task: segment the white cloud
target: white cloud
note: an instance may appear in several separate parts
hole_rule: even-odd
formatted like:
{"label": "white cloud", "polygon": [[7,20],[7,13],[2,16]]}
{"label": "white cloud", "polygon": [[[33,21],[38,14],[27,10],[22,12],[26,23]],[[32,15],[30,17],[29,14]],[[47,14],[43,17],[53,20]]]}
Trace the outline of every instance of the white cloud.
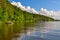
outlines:
{"label": "white cloud", "polygon": [[36,9],[29,7],[31,6],[24,6],[19,2],[13,2],[15,1],[11,2],[11,4],[16,6],[20,8],[21,10],[26,11],[32,13],[40,14],[43,15],[51,17],[55,19],[60,19],[60,11],[58,11],[56,12],[51,10],[51,11],[46,10],[48,9],[41,8],[39,12],[35,10]]}
{"label": "white cloud", "polygon": [[19,2],[13,2],[15,1],[11,2],[11,4],[16,6],[23,10],[25,10],[25,6],[24,6]]}
{"label": "white cloud", "polygon": [[39,13],[33,8],[30,10],[34,13]]}
{"label": "white cloud", "polygon": [[49,16],[55,19],[60,19],[59,17],[60,17],[59,13],[60,15],[60,11],[54,12],[56,11],[48,11],[47,9],[41,8],[40,12],[39,13],[43,15]]}
{"label": "white cloud", "polygon": [[11,2],[11,4],[16,6],[19,7],[21,8],[19,9],[32,13],[38,13],[35,9],[30,7],[31,6],[24,6],[19,2],[13,2],[15,1]]}

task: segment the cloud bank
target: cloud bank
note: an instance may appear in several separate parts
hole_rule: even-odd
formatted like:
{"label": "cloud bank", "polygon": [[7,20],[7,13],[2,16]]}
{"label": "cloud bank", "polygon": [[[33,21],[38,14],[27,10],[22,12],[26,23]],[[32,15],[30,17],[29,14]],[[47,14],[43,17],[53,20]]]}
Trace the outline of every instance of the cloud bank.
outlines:
{"label": "cloud bank", "polygon": [[51,11],[46,10],[48,9],[41,8],[39,13],[43,15],[51,17],[55,19],[60,19],[60,14],[59,16],[60,12],[60,11],[58,11],[56,12],[51,10]]}
{"label": "cloud bank", "polygon": [[46,10],[48,9],[41,8],[39,12],[35,10],[36,9],[29,7],[31,6],[24,6],[19,2],[13,2],[15,1],[11,2],[11,4],[16,6],[20,8],[21,10],[26,11],[32,13],[40,14],[43,15],[51,17],[55,19],[60,19],[60,14],[59,16],[60,12],[60,11],[57,11],[57,12],[50,10],[52,11]]}
{"label": "cloud bank", "polygon": [[11,4],[16,6],[20,8],[21,10],[26,11],[32,13],[37,13],[38,15],[38,13],[35,9],[30,7],[31,6],[24,6],[19,2],[13,2],[15,1],[11,2]]}

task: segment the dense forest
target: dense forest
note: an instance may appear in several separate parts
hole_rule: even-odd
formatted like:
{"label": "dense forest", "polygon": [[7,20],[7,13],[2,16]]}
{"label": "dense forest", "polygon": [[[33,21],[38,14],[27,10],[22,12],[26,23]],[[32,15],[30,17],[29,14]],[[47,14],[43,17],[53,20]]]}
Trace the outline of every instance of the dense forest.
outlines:
{"label": "dense forest", "polygon": [[[24,11],[23,11],[19,8],[13,5],[7,0],[0,0],[0,40],[12,40],[13,37],[15,37],[16,33],[20,33],[23,29],[27,29],[23,27],[26,27],[26,24],[30,24],[28,25],[32,24],[33,25],[32,23],[35,23],[39,21],[41,22],[42,21],[54,21],[54,19],[46,16],[42,15],[39,14],[39,15],[35,13],[31,13]],[[7,22],[10,22],[11,23],[12,21],[13,25],[8,24]],[[7,24],[6,25],[6,23],[7,23]]]}
{"label": "dense forest", "polygon": [[6,22],[10,21],[16,23],[16,22],[19,23],[25,23],[23,22],[28,23],[39,21],[52,21],[55,20],[51,18],[46,16],[35,14],[24,11],[23,11],[19,8],[18,8],[15,6],[11,4],[10,3],[8,0],[0,0],[0,22]]}

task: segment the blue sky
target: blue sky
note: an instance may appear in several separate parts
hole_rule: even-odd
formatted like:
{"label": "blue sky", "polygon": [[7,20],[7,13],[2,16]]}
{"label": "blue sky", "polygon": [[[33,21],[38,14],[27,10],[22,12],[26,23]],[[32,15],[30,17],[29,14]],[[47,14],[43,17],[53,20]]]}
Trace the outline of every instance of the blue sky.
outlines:
{"label": "blue sky", "polygon": [[26,6],[30,6],[31,8],[35,8],[36,10],[40,10],[42,8],[46,8],[48,10],[59,11],[60,9],[60,0],[10,0],[11,2],[14,1],[19,2],[20,1],[22,5]]}

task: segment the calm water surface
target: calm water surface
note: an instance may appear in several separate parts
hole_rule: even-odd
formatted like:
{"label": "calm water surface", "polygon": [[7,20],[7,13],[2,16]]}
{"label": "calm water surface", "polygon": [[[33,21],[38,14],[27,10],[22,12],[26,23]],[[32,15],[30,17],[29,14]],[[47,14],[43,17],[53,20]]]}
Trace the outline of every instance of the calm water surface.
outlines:
{"label": "calm water surface", "polygon": [[14,40],[60,40],[60,22],[41,22],[37,23],[33,28],[33,26],[29,28],[25,28],[24,31],[25,32],[23,32],[19,35],[21,36],[13,39]]}

